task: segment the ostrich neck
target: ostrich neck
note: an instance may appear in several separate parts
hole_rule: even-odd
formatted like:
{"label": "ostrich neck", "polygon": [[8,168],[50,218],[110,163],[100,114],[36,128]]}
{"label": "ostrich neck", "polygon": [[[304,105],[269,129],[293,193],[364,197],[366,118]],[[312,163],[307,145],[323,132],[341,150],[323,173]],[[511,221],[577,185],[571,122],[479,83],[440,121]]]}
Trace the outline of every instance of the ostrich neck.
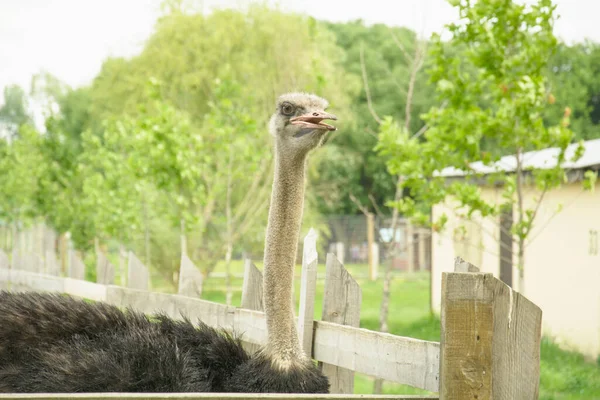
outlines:
{"label": "ostrich neck", "polygon": [[268,340],[267,351],[274,361],[282,367],[288,367],[296,361],[304,360],[306,357],[300,346],[294,319],[292,291],[294,269],[303,211],[304,189],[305,157],[295,160],[281,157],[276,150],[275,170],[265,243],[264,266],[264,302],[268,334]]}

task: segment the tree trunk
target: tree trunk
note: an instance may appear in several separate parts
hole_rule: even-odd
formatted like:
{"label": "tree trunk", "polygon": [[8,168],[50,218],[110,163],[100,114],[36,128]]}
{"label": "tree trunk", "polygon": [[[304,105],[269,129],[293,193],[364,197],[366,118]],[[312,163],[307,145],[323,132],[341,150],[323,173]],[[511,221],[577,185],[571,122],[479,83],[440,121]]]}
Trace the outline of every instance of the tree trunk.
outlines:
{"label": "tree trunk", "polygon": [[525,296],[525,290],[524,269],[524,265],[525,265],[524,261],[525,257],[524,253],[525,251],[524,246],[525,248],[525,242],[523,239],[519,239],[518,246],[518,259],[519,281],[519,293]]}
{"label": "tree trunk", "polygon": [[[388,320],[390,295],[391,291],[392,269],[393,260],[397,249],[395,243],[399,217],[398,209],[394,206],[392,214],[392,222],[391,226],[392,234],[387,257],[388,259],[385,265],[385,269],[383,285],[383,293],[380,311],[379,321],[380,325],[379,330],[386,333],[389,331]],[[397,186],[395,196],[395,201],[402,199],[402,192],[401,185],[403,181],[403,177],[398,177]],[[375,394],[381,394],[383,387],[383,379],[376,379],[374,383],[373,392]]]}
{"label": "tree trunk", "polygon": [[226,260],[226,304],[231,306],[233,294],[231,280],[231,267],[232,249],[232,245],[229,241],[228,245],[227,243]]}

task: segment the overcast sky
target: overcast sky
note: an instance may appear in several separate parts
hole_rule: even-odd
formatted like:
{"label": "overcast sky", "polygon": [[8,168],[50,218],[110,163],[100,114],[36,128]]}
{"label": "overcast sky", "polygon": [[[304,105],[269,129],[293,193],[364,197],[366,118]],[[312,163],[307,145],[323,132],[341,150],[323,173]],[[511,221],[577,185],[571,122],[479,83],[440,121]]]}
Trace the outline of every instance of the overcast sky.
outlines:
{"label": "overcast sky", "polygon": [[[72,86],[86,84],[97,74],[104,59],[109,56],[129,56],[139,52],[144,41],[152,32],[154,22],[159,14],[161,0],[0,0],[0,92],[6,85],[14,83],[21,85],[28,90],[31,75],[44,69]],[[361,18],[368,23],[380,22],[396,26],[406,26],[428,35],[432,32],[441,30],[444,24],[455,19],[454,10],[443,0],[375,0],[361,1],[339,0],[272,0],[268,3],[277,4],[284,10],[306,13],[320,19],[343,21]],[[556,34],[569,43],[587,38],[600,42],[600,30],[597,25],[600,14],[600,0],[555,0],[561,17],[557,23]],[[203,0],[206,12],[214,7],[228,7],[247,4],[250,0]]]}

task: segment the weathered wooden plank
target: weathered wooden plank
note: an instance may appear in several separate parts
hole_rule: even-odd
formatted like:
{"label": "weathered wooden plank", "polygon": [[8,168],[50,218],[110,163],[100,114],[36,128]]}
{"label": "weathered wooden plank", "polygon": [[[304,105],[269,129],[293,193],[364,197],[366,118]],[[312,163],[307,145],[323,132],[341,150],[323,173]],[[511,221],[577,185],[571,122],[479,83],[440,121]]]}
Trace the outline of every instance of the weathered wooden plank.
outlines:
{"label": "weathered wooden plank", "polygon": [[342,242],[336,242],[335,245],[335,253],[338,259],[343,265],[345,258],[345,244]]}
{"label": "weathered wooden plank", "polygon": [[[258,311],[263,311],[263,278],[262,274],[250,259],[245,259],[245,265],[241,301],[241,308]],[[253,353],[257,351],[261,346],[257,344],[250,343],[246,343],[245,348],[248,352]]]}
{"label": "weathered wooden plank", "polygon": [[96,251],[96,282],[100,284],[109,285],[114,284],[115,276],[115,267],[110,262],[103,251],[99,247]]}
{"label": "weathered wooden plank", "polygon": [[45,273],[51,275],[60,276],[60,266],[55,253],[53,249],[47,249],[45,252],[44,262],[45,264]]}
{"label": "weathered wooden plank", "polygon": [[176,306],[176,301],[175,296],[163,293],[152,292],[110,285],[106,290],[106,302],[117,306],[128,307],[150,314],[163,313],[173,318],[181,317],[181,309]]}
{"label": "weathered wooden plank", "polygon": [[[8,276],[8,272],[10,269],[10,263],[8,257],[4,251],[0,249],[0,290],[9,290],[11,285],[10,284],[10,280]],[[1,278],[5,275],[4,279]]]}
{"label": "weathered wooden plank", "polygon": [[540,354],[542,313],[541,309],[522,295],[498,279],[493,278],[494,300],[494,334],[492,352],[493,356],[492,372],[493,376],[492,383],[493,399],[538,399],[540,370]]}
{"label": "weathered wooden plank", "polygon": [[128,272],[127,287],[140,290],[147,290],[149,286],[149,272],[147,268],[137,257],[133,252],[129,251],[128,256]]}
{"label": "weathered wooden plank", "polygon": [[85,265],[77,255],[73,249],[68,249],[69,257],[69,267],[68,276],[71,278],[81,280],[85,280]]}
{"label": "weathered wooden plank", "polygon": [[44,261],[39,255],[28,252],[15,252],[13,254],[12,265],[13,269],[25,271],[38,273],[42,273],[44,269]]}
{"label": "weathered wooden plank", "polygon": [[200,298],[202,293],[203,275],[187,255],[186,253],[182,253],[181,257],[179,277],[178,292],[181,295]]}
{"label": "weathered wooden plank", "polygon": [[300,343],[305,353],[311,358],[313,351],[312,345],[313,341],[313,335],[314,307],[316,287],[316,278],[318,259],[316,248],[316,242],[317,236],[315,231],[311,228],[304,239],[300,297],[300,302],[298,320],[298,332]]}
{"label": "weathered wooden plank", "polygon": [[[315,333],[313,359],[391,381],[406,384],[434,392],[438,390],[439,364],[439,343],[430,342],[320,321],[314,321]],[[265,316],[263,312],[242,309],[183,296],[154,293],[155,299],[149,298],[148,292],[110,286],[108,297],[113,305],[131,306],[148,313],[157,312],[158,297],[164,296],[169,298],[177,312],[173,317],[178,317],[180,312],[194,320],[198,318],[210,325],[231,329],[242,336],[243,340],[252,343],[264,345],[267,339]],[[110,291],[117,291],[122,293],[116,296]]]}
{"label": "weathered wooden plank", "polygon": [[27,393],[25,394],[0,394],[0,399],[13,400],[68,400],[72,399],[91,400],[112,400],[117,399],[140,400],[225,400],[252,399],[287,400],[297,399],[336,400],[435,400],[440,398],[436,396],[406,395],[371,395],[323,394],[287,394],[265,393],[75,393],[63,394]]}
{"label": "weathered wooden plank", "polygon": [[455,260],[454,271],[457,272],[470,272],[475,273],[480,272],[479,268],[467,261],[466,261],[460,257],[456,257]]}
{"label": "weathered wooden plank", "polygon": [[64,292],[69,294],[75,296],[97,301],[106,301],[107,297],[107,286],[101,284],[80,280],[69,278],[64,278]]}
{"label": "weathered wooden plank", "polygon": [[477,398],[481,400],[514,400],[537,399],[539,384],[540,347],[541,331],[541,310],[523,296],[513,290],[491,274],[473,273],[444,273],[442,280],[442,308],[440,397],[446,400]]}
{"label": "weathered wooden plank", "polygon": [[25,271],[14,269],[0,269],[0,281],[6,282],[10,282],[10,289],[14,291],[29,290],[56,292],[64,292],[64,278],[47,275],[29,271]]}
{"label": "weathered wooden plank", "polygon": [[[438,390],[439,362],[440,352],[439,343],[424,341],[321,321],[314,321],[314,346],[313,358],[319,361],[391,381],[406,384],[434,392]],[[194,322],[199,319],[212,326],[233,330],[237,334],[241,334],[244,341],[264,345],[267,339],[265,314],[261,312],[232,307],[199,299],[176,295],[150,292],[114,286],[106,286],[106,302],[120,306],[130,306],[146,313],[154,313],[160,309],[175,319],[185,315]],[[88,298],[102,299],[101,285],[88,282],[90,290],[86,291],[68,284],[64,284],[65,278],[45,276],[34,273],[22,271],[9,275],[14,270],[0,270],[0,281],[9,280],[27,284],[31,290],[48,290],[80,296],[83,291]]]}
{"label": "weathered wooden plank", "polygon": [[442,278],[441,347],[440,395],[444,400],[461,400],[465,399],[492,400],[491,386],[492,372],[491,368],[493,327],[493,293],[483,283],[494,278],[491,274],[478,274],[456,273],[451,275],[444,273]]}
{"label": "weathered wooden plank", "polygon": [[6,253],[1,249],[0,250],[0,269],[9,269],[10,267],[10,262],[8,257]]}
{"label": "weathered wooden plank", "polygon": [[439,366],[440,358],[439,343],[426,341],[378,332],[319,321],[315,321],[314,358],[319,361],[349,369],[378,378],[409,385],[434,392],[439,391]]}
{"label": "weathered wooden plank", "polygon": [[[322,314],[322,320],[348,326],[358,327],[360,324],[360,309],[362,301],[362,292],[360,287],[350,274],[332,253],[327,253],[326,272]],[[332,365],[323,363],[322,368],[323,373],[329,378],[331,393],[345,393],[350,394],[354,393],[354,371]]]}
{"label": "weathered wooden plank", "polygon": [[245,262],[244,278],[243,283],[241,301],[241,307],[247,309],[261,311],[263,310],[263,277],[261,271],[254,265],[250,259],[246,259]]}

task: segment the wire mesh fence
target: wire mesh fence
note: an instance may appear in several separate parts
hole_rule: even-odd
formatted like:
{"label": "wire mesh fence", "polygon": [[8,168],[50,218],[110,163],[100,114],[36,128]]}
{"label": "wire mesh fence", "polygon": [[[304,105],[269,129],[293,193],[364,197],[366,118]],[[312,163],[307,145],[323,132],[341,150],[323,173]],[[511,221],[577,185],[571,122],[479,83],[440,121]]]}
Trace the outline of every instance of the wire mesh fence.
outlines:
{"label": "wire mesh fence", "polygon": [[406,219],[400,219],[394,232],[392,225],[392,219],[372,216],[373,220],[372,226],[370,226],[367,215],[341,215],[327,217],[327,225],[329,229],[329,235],[325,244],[327,251],[336,254],[341,261],[346,263],[367,264],[369,260],[369,237],[371,228],[372,243],[371,243],[374,261],[379,264],[386,262],[392,262],[392,269],[404,271],[431,270],[431,229],[412,226]]}

